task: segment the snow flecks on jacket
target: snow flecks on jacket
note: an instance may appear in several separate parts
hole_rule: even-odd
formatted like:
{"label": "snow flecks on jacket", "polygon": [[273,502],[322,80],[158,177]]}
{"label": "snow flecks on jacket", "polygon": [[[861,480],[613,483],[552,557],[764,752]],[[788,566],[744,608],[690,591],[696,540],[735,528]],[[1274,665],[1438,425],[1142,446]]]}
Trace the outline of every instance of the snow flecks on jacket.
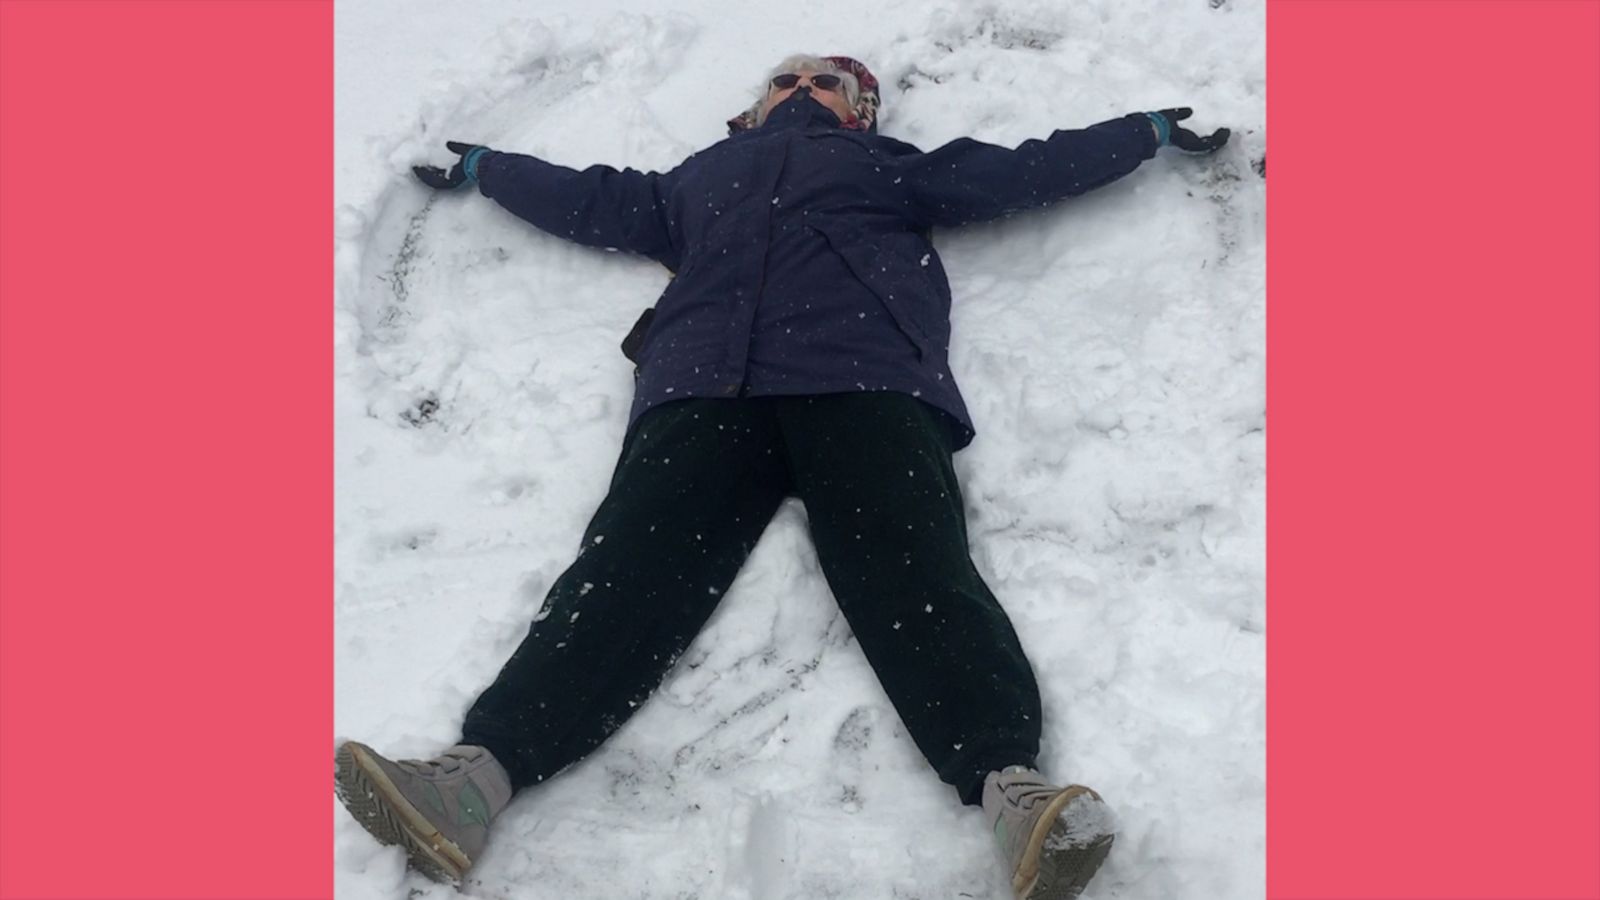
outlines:
{"label": "snow flecks on jacket", "polygon": [[884,390],[906,393],[947,414],[959,449],[972,441],[974,427],[949,366],[951,293],[931,237],[932,229],[980,222],[1056,202],[1126,176],[1159,149],[1145,114],[1136,113],[1007,149],[963,137],[929,152],[873,132],[842,127],[838,116],[802,90],[772,110],[763,126],[737,132],[663,173],[594,166],[578,171],[522,154],[490,151],[479,161],[479,189],[509,211],[544,230],[592,246],[624,249],[655,259],[674,272],[634,355],[637,375],[629,426],[655,405],[691,397],[744,397]]}

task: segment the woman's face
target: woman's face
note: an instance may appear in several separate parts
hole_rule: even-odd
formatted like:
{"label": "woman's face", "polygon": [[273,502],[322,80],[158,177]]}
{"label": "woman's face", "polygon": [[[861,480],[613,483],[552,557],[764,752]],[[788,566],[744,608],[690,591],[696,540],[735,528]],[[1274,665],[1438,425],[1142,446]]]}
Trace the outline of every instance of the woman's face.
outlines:
{"label": "woman's face", "polygon": [[763,118],[774,108],[785,101],[802,86],[808,87],[813,98],[835,113],[842,122],[850,118],[853,113],[844,94],[844,88],[842,84],[831,90],[826,90],[811,83],[811,76],[822,73],[799,72],[799,82],[785,90],[769,83],[768,93],[763,110]]}

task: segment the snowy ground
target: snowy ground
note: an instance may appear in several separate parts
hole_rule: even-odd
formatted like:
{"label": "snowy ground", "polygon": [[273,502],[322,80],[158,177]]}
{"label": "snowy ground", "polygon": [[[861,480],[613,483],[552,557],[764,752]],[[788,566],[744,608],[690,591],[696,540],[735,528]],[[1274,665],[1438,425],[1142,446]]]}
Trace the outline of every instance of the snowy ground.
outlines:
{"label": "snowy ground", "polygon": [[[408,174],[413,162],[448,163],[444,139],[477,141],[562,162],[664,169],[720,138],[770,64],[791,52],[847,53],[868,62],[884,84],[883,132],[929,149],[964,134],[1006,146],[1135,111],[1189,104],[1196,131],[1233,127],[1233,142],[1215,157],[1191,158],[1168,148],[1123,181],[1051,209],[935,237],[955,290],[953,361],[980,435],[956,460],[966,489],[975,561],[1016,622],[1044,688],[1046,772],[1096,787],[1118,810],[1124,831],[1087,898],[1238,900],[1264,897],[1264,178],[1264,8],[1237,0],[883,1],[863,19],[835,7],[754,0],[689,0],[669,6],[600,0],[427,4],[411,0],[342,0],[337,6],[336,733],[404,757],[429,755],[454,739],[465,709],[516,645],[603,493],[625,424],[632,374],[616,345],[667,277],[650,261],[578,247],[540,233],[474,192],[435,197]],[[708,629],[655,698],[603,750],[550,784],[518,796],[463,891],[480,897],[747,900],[1008,897],[978,812],[960,806],[918,755],[835,609],[804,531],[804,511],[793,500],[781,511]],[[452,897],[453,891],[404,872],[400,851],[376,846],[333,800],[341,898]]]}

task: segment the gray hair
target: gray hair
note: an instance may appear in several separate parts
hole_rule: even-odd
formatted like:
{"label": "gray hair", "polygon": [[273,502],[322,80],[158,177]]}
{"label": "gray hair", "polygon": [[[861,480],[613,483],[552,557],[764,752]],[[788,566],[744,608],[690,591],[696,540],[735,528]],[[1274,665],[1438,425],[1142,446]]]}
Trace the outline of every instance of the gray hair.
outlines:
{"label": "gray hair", "polygon": [[770,71],[760,86],[756,114],[756,124],[760,125],[765,118],[764,101],[769,92],[772,78],[785,73],[808,74],[828,73],[838,75],[842,80],[845,99],[852,109],[856,107],[860,96],[859,82],[854,74],[821,57],[805,54],[795,54],[786,58]]}

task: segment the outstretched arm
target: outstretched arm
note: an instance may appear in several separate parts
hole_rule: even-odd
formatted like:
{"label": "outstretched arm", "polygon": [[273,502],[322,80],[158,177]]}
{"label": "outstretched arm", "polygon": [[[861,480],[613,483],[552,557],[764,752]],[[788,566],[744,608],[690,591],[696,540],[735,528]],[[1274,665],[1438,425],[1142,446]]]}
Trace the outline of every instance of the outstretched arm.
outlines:
{"label": "outstretched arm", "polygon": [[1039,207],[1097,188],[1124,176],[1155,155],[1161,143],[1160,132],[1151,116],[1140,112],[1075,130],[1058,130],[1045,140],[1028,140],[1013,150],[963,137],[927,153],[907,157],[902,163],[913,191],[915,212],[924,226],[949,226],[989,220],[1017,211]]}
{"label": "outstretched arm", "polygon": [[648,256],[676,271],[681,257],[681,241],[666,202],[672,173],[662,175],[598,165],[578,171],[523,154],[497,152],[485,146],[447,140],[447,149],[462,156],[449,170],[431,166],[413,166],[414,174],[425,184],[438,190],[451,190],[476,181],[481,192],[521,218],[550,233],[585,245],[628,250]]}
{"label": "outstretched arm", "polygon": [[527,155],[489,150],[475,160],[475,175],[482,194],[544,231],[585,245],[627,250],[647,256],[675,270],[682,254],[666,201],[670,175],[597,165],[579,171]]}

